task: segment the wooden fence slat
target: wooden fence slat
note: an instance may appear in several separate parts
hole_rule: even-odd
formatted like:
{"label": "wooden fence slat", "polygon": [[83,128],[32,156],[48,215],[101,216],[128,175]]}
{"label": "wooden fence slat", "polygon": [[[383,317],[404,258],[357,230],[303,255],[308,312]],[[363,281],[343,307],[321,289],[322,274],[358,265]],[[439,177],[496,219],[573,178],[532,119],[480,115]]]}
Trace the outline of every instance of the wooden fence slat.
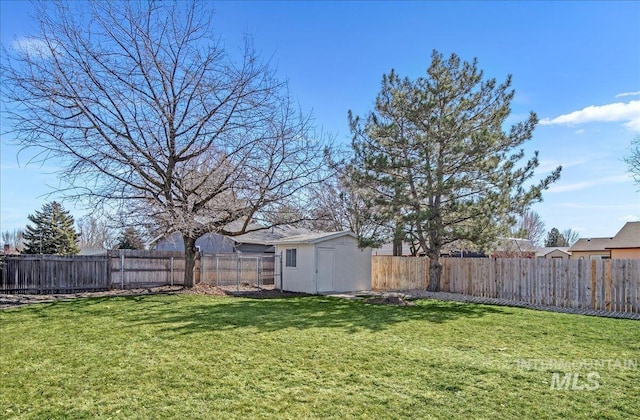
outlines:
{"label": "wooden fence slat", "polygon": [[[581,260],[541,259],[488,259],[442,258],[442,266],[441,291],[484,297],[489,297],[513,300],[535,304],[581,309],[594,309],[640,313],[640,260]],[[423,257],[407,257],[373,256],[372,261],[372,290],[404,290],[420,288],[426,288],[428,280],[429,260]]]}
{"label": "wooden fence slat", "polygon": [[[68,256],[32,255],[6,256],[0,279],[0,293],[70,293],[84,291],[94,291],[125,287],[132,288],[183,284],[185,268],[184,253],[131,250],[109,251],[103,256]],[[240,260],[235,256],[225,258],[233,260],[233,276],[235,280],[236,267],[241,271],[240,281],[258,285],[273,284],[275,280],[275,256],[249,256],[245,254]],[[216,280],[215,265],[207,260],[200,267],[201,278]],[[413,275],[405,277],[407,282],[413,282]],[[422,281],[415,287],[420,289]],[[206,266],[208,272],[202,272]]]}

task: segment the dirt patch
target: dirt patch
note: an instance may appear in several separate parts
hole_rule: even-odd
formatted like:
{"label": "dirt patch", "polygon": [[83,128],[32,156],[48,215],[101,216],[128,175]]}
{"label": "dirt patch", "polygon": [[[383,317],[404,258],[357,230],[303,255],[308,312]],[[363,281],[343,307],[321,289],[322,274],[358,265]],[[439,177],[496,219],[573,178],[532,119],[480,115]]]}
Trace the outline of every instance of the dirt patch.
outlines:
{"label": "dirt patch", "polygon": [[64,301],[79,298],[98,297],[121,296],[132,296],[152,294],[170,294],[179,293],[186,289],[180,286],[161,286],[157,287],[132,289],[115,289],[106,291],[94,292],[87,292],[64,294],[44,294],[40,295],[32,294],[28,295],[24,294],[0,294],[0,309],[38,303],[48,303],[58,301]]}
{"label": "dirt patch", "polygon": [[164,286],[139,289],[117,289],[99,292],[88,292],[68,294],[35,295],[13,294],[0,294],[0,310],[3,309],[37,303],[49,303],[59,301],[65,301],[78,298],[121,296],[134,296],[154,294],[192,294],[218,296],[239,296],[259,299],[272,298],[278,298],[296,296],[301,296],[297,293],[287,292],[282,292],[272,286],[268,286],[261,288],[246,283],[239,286],[219,287],[201,283],[191,288],[185,288],[181,286]]}
{"label": "dirt patch", "polygon": [[383,296],[381,297],[377,297],[365,298],[364,301],[366,303],[382,305],[388,305],[409,306],[414,306],[415,304],[414,302],[406,300],[399,296]]}

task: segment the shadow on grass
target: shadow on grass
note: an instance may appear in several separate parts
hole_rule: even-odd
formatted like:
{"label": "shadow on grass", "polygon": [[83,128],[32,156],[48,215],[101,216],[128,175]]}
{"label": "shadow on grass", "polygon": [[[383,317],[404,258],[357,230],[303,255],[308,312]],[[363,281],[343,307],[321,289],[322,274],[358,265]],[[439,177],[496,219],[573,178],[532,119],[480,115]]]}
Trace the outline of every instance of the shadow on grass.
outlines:
{"label": "shadow on grass", "polygon": [[288,329],[300,330],[318,328],[334,328],[350,332],[383,330],[394,324],[409,321],[422,321],[432,323],[443,323],[462,318],[478,318],[490,314],[505,314],[505,310],[489,306],[430,300],[421,302],[414,306],[374,305],[358,300],[351,300],[329,297],[292,297],[277,299],[222,298],[166,296],[97,297],[66,302],[39,305],[33,309],[35,315],[51,315],[61,309],[80,315],[104,316],[134,328],[143,325],[154,325],[160,330],[179,334],[238,329],[250,329],[256,332],[266,332]]}

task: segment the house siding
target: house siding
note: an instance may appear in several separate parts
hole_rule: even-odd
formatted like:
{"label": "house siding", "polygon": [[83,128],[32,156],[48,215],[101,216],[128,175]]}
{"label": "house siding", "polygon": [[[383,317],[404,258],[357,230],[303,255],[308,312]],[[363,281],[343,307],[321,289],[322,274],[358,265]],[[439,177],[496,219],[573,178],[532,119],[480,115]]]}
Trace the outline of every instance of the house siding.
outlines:
{"label": "house siding", "polygon": [[608,251],[571,251],[571,259],[589,259],[592,257],[601,257],[610,258],[611,256],[611,252],[607,250]]}
{"label": "house siding", "polygon": [[611,249],[611,259],[640,259],[640,248],[622,248],[618,249]]}

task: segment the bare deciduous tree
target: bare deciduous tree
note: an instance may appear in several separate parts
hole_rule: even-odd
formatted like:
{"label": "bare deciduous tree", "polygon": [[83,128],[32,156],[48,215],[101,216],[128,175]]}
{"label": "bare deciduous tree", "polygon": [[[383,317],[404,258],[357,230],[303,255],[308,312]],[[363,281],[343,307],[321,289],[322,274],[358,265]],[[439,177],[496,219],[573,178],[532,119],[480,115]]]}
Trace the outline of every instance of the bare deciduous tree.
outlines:
{"label": "bare deciduous tree", "polygon": [[192,286],[196,239],[206,232],[240,235],[273,206],[305,199],[304,189],[320,180],[324,164],[324,144],[311,130],[310,119],[293,104],[285,83],[278,81],[268,66],[259,60],[248,39],[240,59],[232,59],[212,31],[212,8],[209,2],[146,2],[39,2],[36,9],[40,29],[35,47],[9,53],[9,65],[5,68],[6,96],[10,100],[9,115],[21,144],[41,149],[41,159],[56,159],[65,165],[61,173],[69,197],[92,200],[92,205],[122,206],[129,215],[149,224],[157,233],[182,232],[187,260],[185,285]]}
{"label": "bare deciduous tree", "polygon": [[99,218],[92,215],[87,215],[77,220],[76,225],[80,236],[79,239],[79,244],[80,248],[109,249],[113,248],[117,243],[116,233],[115,229],[111,226],[106,218]]}
{"label": "bare deciduous tree", "polygon": [[630,148],[630,154],[624,159],[628,166],[630,172],[634,178],[635,182],[640,186],[640,134],[631,141]]}
{"label": "bare deciduous tree", "polygon": [[335,175],[320,187],[315,189],[312,196],[314,205],[312,212],[313,220],[312,225],[315,229],[331,231],[337,231],[348,230],[354,232],[358,237],[361,246],[377,246],[389,235],[385,220],[380,219],[378,209],[368,206],[362,195],[369,193],[364,186],[352,183],[348,174],[349,165],[340,165]]}
{"label": "bare deciduous tree", "polygon": [[565,240],[567,245],[565,246],[572,246],[577,242],[580,237],[580,236],[579,232],[570,228],[568,229],[563,230],[561,235],[563,236]]}
{"label": "bare deciduous tree", "polygon": [[545,234],[545,225],[539,214],[532,210],[527,210],[519,216],[514,227],[512,229],[512,233],[514,237],[528,239],[532,241],[534,245],[539,245],[541,244]]}
{"label": "bare deciduous tree", "polygon": [[11,230],[3,231],[1,235],[3,245],[9,245],[9,247],[15,251],[20,252],[24,249],[24,231],[20,229]]}

